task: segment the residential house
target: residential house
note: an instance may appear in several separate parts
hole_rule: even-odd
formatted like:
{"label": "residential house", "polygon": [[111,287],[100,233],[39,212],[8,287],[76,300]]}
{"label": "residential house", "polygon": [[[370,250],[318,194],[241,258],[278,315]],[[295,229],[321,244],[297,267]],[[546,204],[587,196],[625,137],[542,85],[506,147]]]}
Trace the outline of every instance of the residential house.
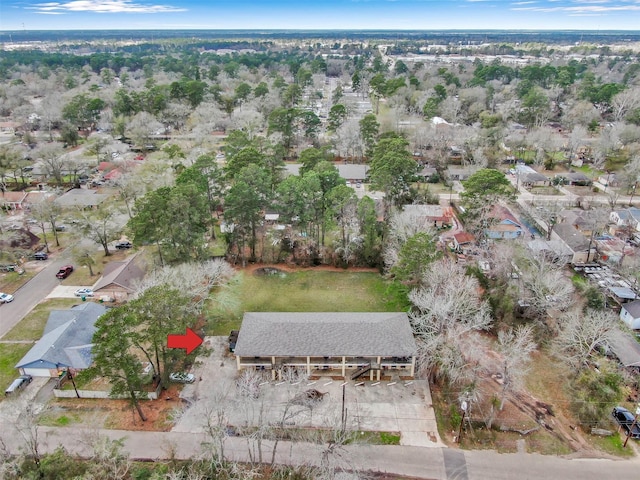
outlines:
{"label": "residential house", "polygon": [[634,207],[628,207],[630,208],[615,210],[610,213],[610,221],[614,223],[617,227],[630,227],[635,230],[640,231],[640,208]]}
{"label": "residential house", "polygon": [[407,314],[398,312],[386,313],[357,312],[349,313],[337,312],[313,313],[250,312],[245,313],[234,351],[238,370],[246,369],[271,370],[273,379],[282,378],[283,370],[294,367],[305,370],[308,375],[325,373],[346,378],[348,374],[353,379],[368,373],[370,380],[380,380],[381,373],[394,371],[407,376],[413,376],[415,372],[415,359],[417,348]]}
{"label": "residential house", "polygon": [[619,176],[615,173],[607,173],[609,174],[605,174],[601,175],[598,179],[598,182],[602,185],[606,187],[619,187],[620,185],[620,180]]}
{"label": "residential house", "polygon": [[557,218],[558,223],[561,223],[570,225],[579,231],[585,236],[587,237],[591,236],[595,224],[589,212],[581,209],[564,209],[558,213]]}
{"label": "residential house", "polygon": [[56,204],[63,208],[78,208],[89,209],[97,207],[111,196],[107,194],[99,194],[92,190],[81,188],[75,188],[66,192],[55,200]]}
{"label": "residential house", "polygon": [[119,302],[125,301],[128,297],[136,291],[138,285],[142,280],[146,272],[146,268],[140,256],[136,254],[128,257],[125,261],[111,262],[106,265],[102,276],[93,288],[95,295],[108,297]]}
{"label": "residential house", "polygon": [[447,177],[451,180],[463,181],[467,179],[472,175],[478,170],[478,166],[461,167],[457,167],[449,166],[447,170]]}
{"label": "residential house", "polygon": [[90,302],[74,306],[68,310],[54,310],[50,312],[42,337],[16,365],[22,375],[26,374],[41,377],[57,377],[63,370],[70,370],[74,373],[87,368],[92,365],[92,341],[95,330],[95,324],[99,317],[107,311],[104,305]]}
{"label": "residential house", "polygon": [[463,253],[468,249],[472,247],[475,242],[475,237],[471,233],[467,232],[459,232],[453,235],[453,248],[456,252]]}
{"label": "residential house", "polygon": [[581,264],[588,263],[594,260],[596,253],[594,245],[590,245],[589,239],[573,226],[566,223],[559,223],[553,226],[551,233],[551,240],[558,244],[550,243],[556,254],[564,258],[567,252],[570,254],[567,257],[568,262],[574,264]]}
{"label": "residential house", "polygon": [[569,172],[565,173],[559,174],[555,177],[562,179],[564,184],[570,185],[581,186],[588,186],[592,184],[592,180],[588,176],[581,172]]}
{"label": "residential house", "polygon": [[453,223],[453,210],[449,207],[443,207],[439,205],[405,205],[403,208],[404,212],[411,214],[419,224],[425,228],[431,227],[436,228],[441,228],[451,226]]}
{"label": "residential house", "polygon": [[0,194],[0,208],[3,208],[11,210],[23,210],[34,204],[46,199],[49,200],[53,199],[54,195],[52,192],[37,191],[25,192],[14,192],[6,191],[1,193]]}
{"label": "residential house", "polygon": [[627,303],[624,303],[621,307],[620,315],[620,319],[630,328],[636,330],[640,330],[640,300],[635,300]]}
{"label": "residential house", "polygon": [[522,186],[527,188],[539,186],[544,186],[549,183],[549,179],[545,176],[539,173],[532,168],[524,164],[516,164],[516,173],[517,183]]}
{"label": "residential house", "polygon": [[512,239],[521,238],[525,231],[523,227],[513,215],[508,208],[500,205],[497,205],[492,209],[491,216],[496,219],[496,222],[489,226],[485,231],[487,238],[496,239]]}
{"label": "residential house", "polygon": [[[362,164],[337,164],[336,167],[338,169],[340,177],[346,180],[356,182],[363,182],[367,179],[369,166]],[[287,163],[284,167],[284,176],[299,175],[302,164],[296,163]]]}

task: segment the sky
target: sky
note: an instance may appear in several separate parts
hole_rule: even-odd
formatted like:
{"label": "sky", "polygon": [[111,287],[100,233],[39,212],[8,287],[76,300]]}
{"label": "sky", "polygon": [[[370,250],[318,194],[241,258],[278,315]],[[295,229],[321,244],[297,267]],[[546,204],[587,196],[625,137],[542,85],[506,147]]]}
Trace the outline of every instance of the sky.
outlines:
{"label": "sky", "polygon": [[424,30],[443,29],[624,30],[640,30],[640,0],[354,0],[77,0],[43,1],[25,0],[0,0],[0,30],[167,29],[346,29]]}

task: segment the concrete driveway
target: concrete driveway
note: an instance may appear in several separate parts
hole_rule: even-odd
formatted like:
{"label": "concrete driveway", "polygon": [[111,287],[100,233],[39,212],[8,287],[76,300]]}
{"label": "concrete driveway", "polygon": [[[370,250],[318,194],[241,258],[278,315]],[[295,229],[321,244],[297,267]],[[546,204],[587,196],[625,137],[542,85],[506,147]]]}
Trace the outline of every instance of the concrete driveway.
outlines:
{"label": "concrete driveway", "polygon": [[[286,426],[325,428],[339,427],[341,421],[343,406],[343,384],[344,388],[344,409],[346,413],[348,428],[359,431],[375,431],[400,432],[402,445],[429,447],[444,447],[439,437],[428,384],[426,380],[403,381],[398,378],[393,381],[345,381],[324,377],[314,381],[297,378],[286,381],[272,381],[269,375],[254,381],[249,389],[256,394],[256,398],[242,395],[236,385],[238,377],[234,358],[228,354],[226,337],[206,337],[205,346],[211,349],[211,355],[198,357],[192,372],[196,377],[196,383],[184,386],[181,396],[188,406],[172,430],[176,432],[202,433],[206,417],[215,411],[223,410],[228,424],[236,426],[266,424],[279,424],[286,416]],[[292,401],[312,389],[318,390],[324,397],[312,407],[305,405],[292,405]]]}

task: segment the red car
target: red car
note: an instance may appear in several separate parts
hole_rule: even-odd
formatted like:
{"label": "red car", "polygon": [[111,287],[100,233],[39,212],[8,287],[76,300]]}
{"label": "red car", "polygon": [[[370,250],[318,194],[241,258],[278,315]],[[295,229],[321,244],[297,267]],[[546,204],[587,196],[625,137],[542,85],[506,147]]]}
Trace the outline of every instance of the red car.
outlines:
{"label": "red car", "polygon": [[56,277],[59,279],[64,279],[68,277],[73,271],[73,266],[69,265],[59,268],[61,269],[57,272]]}

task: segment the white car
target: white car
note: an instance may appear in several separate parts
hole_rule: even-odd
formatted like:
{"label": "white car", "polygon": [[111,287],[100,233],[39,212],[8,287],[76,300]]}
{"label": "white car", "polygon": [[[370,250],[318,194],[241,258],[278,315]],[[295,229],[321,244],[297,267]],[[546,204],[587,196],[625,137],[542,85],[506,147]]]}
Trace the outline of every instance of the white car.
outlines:
{"label": "white car", "polygon": [[74,294],[77,297],[93,297],[94,293],[92,289],[88,288],[80,288],[75,291]]}
{"label": "white car", "polygon": [[179,383],[194,383],[195,379],[194,375],[190,373],[175,372],[170,374],[169,379],[174,382]]}
{"label": "white car", "polygon": [[8,303],[13,301],[14,300],[14,296],[13,295],[1,292],[0,293],[0,304],[3,303]]}

